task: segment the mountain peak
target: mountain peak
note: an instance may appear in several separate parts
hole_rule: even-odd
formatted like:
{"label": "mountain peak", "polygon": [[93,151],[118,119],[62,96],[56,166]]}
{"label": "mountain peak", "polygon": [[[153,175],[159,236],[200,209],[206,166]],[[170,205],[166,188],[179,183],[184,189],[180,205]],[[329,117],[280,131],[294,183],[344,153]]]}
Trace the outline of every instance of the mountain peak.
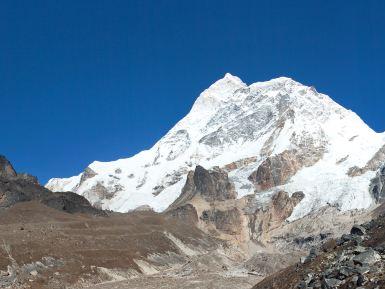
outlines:
{"label": "mountain peak", "polygon": [[246,84],[238,77],[230,73],[226,73],[223,78],[220,79],[215,82],[211,87],[214,86],[222,86],[226,85],[231,86],[235,85],[238,86],[246,86]]}
{"label": "mountain peak", "polygon": [[[270,176],[269,162],[279,163],[288,161],[294,164],[291,173],[279,178],[283,181],[277,184],[272,181],[268,188],[257,195],[268,198],[270,190],[281,189],[291,194],[300,191],[304,191],[305,197],[293,212],[293,218],[300,218],[312,210],[328,204],[336,204],[344,210],[365,208],[371,205],[371,198],[368,191],[363,186],[368,184],[372,175],[368,174],[353,180],[345,173],[353,166],[363,167],[384,143],[383,136],[377,134],[364,124],[360,118],[346,110],[324,94],[316,92],[313,88],[301,84],[288,77],[281,77],[248,85],[236,76],[227,73],[221,78],[200,94],[189,113],[149,150],[130,158],[108,163],[93,163],[92,168],[96,174],[86,179],[81,175],[67,179],[53,179],[46,185],[53,190],[72,190],[87,197],[91,202],[104,208],[124,212],[143,205],[149,205],[157,211],[165,210],[180,194],[188,173],[194,166],[200,165],[210,169],[216,166],[231,170],[229,177],[234,184],[239,197],[255,193],[258,183],[249,180],[253,172],[263,172],[266,164],[266,176]],[[323,182],[325,178],[331,182]],[[289,171],[284,167],[285,174]]]}
{"label": "mountain peak", "polygon": [[233,75],[230,73],[225,73],[224,77],[221,79],[225,80],[230,81],[237,83],[243,83],[241,79],[237,76]]}

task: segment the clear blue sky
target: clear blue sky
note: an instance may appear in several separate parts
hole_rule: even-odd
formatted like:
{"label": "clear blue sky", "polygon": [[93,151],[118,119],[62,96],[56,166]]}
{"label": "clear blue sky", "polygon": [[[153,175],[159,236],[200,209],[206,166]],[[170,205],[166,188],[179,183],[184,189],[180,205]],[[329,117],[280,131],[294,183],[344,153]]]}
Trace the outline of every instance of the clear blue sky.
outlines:
{"label": "clear blue sky", "polygon": [[1,114],[0,153],[6,155],[19,171],[26,171],[38,176],[43,183],[51,177],[76,175],[94,160],[106,161],[130,156],[151,146],[188,112],[193,102],[200,92],[227,72],[237,75],[248,83],[284,76],[291,77],[331,96],[338,102],[356,112],[376,131],[385,131],[385,0],[359,0],[248,1],[152,0],[53,0],[39,1],[1,0],[0,5],[0,84]]}

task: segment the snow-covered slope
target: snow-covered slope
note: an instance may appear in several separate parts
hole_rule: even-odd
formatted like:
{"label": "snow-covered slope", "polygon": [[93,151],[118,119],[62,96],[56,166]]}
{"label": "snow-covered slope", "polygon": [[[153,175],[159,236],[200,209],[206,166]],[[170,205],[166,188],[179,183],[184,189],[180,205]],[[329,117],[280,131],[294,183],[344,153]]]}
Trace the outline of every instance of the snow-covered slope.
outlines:
{"label": "snow-covered slope", "polygon": [[249,177],[266,159],[289,151],[303,164],[289,180],[280,186],[257,191],[256,196],[260,201],[278,189],[283,189],[291,193],[302,190],[305,194],[305,198],[295,209],[291,218],[295,219],[326,204],[336,205],[343,210],[368,207],[374,202],[368,190],[369,182],[375,175],[374,171],[368,170],[354,177],[347,174],[352,167],[364,167],[385,143],[384,134],[379,134],[370,129],[356,114],[343,108],[327,96],[318,92],[312,87],[305,86],[291,79],[283,77],[264,82],[258,82],[248,86],[235,76],[226,73],[224,78],[217,81],[199,96],[188,115],[181,120],[161,139],[152,148],[129,158],[110,162],[94,162],[80,175],[65,179],[51,179],[46,186],[53,191],[73,191],[86,197],[93,203],[107,209],[123,212],[142,206],[149,206],[158,211],[164,210],[178,197],[185,182],[187,172],[199,164],[207,168],[218,166],[228,168],[230,179],[235,183],[239,197],[254,193],[256,185],[250,182]]}

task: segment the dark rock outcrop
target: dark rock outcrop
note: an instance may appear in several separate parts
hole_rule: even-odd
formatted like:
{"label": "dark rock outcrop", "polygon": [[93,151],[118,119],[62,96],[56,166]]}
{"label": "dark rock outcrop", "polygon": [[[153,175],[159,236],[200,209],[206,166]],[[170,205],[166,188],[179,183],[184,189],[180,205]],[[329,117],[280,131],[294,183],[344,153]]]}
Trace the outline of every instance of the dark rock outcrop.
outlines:
{"label": "dark rock outcrop", "polygon": [[195,196],[200,195],[206,202],[222,201],[232,199],[236,199],[237,195],[233,184],[229,181],[227,173],[223,170],[217,167],[212,170],[207,170],[201,166],[197,166],[195,170],[190,172],[187,177],[186,183],[184,187],[180,196],[172,205],[172,207],[176,207],[189,201]]}
{"label": "dark rock outcrop", "polygon": [[62,192],[54,193],[44,187],[40,186],[36,178],[27,174],[17,174],[8,160],[4,157],[0,157],[0,209],[6,209],[20,202],[33,201],[37,201],[55,209],[65,211],[69,213],[85,213],[95,215],[106,215],[106,213],[91,206],[91,205],[84,197],[71,192]]}

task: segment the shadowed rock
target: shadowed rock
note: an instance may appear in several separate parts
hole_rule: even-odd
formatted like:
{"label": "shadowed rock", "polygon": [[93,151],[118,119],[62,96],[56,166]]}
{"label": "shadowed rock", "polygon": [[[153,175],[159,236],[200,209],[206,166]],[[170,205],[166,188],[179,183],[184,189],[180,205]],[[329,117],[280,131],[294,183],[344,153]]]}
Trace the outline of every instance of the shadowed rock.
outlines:
{"label": "shadowed rock", "polygon": [[8,160],[4,157],[0,157],[0,209],[6,209],[20,202],[33,201],[37,201],[55,209],[65,211],[69,213],[85,213],[95,215],[106,215],[106,213],[91,206],[89,202],[82,196],[69,192],[62,192],[54,193],[38,184],[37,178],[27,174],[17,174]]}

